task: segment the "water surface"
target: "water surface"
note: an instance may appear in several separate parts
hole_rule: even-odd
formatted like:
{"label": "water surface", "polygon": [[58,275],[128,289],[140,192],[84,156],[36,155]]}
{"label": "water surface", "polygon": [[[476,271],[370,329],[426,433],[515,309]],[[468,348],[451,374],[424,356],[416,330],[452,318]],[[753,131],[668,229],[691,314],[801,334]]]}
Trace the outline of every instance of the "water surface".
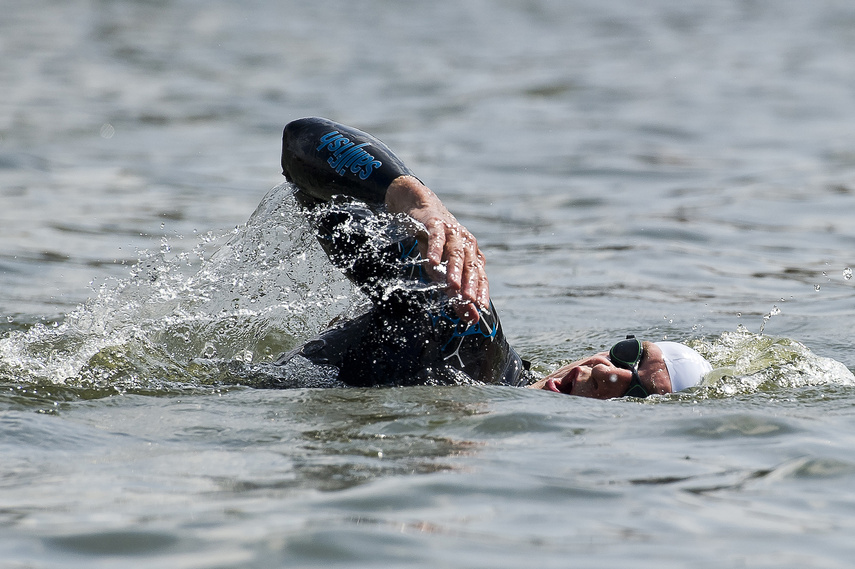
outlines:
{"label": "water surface", "polygon": [[[844,0],[687,2],[359,2],[346,5],[302,2],[84,1],[11,1],[0,20],[0,245],[0,556],[7,567],[164,567],[383,566],[520,567],[849,567],[855,522],[852,351],[855,155],[853,133],[855,10]],[[719,368],[707,388],[656,400],[597,402],[509,388],[481,387],[272,391],[252,388],[235,373],[309,337],[357,302],[348,286],[328,267],[278,184],[279,136],[286,121],[309,115],[329,116],[384,138],[476,235],[488,259],[491,290],[510,341],[543,372],[612,344],[626,334],[690,342]]]}

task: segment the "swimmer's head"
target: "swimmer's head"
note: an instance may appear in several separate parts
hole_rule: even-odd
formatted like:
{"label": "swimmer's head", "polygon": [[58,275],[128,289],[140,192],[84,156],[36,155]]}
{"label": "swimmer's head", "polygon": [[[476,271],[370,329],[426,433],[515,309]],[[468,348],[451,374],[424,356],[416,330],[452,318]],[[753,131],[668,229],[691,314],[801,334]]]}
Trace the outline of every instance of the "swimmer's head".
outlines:
{"label": "swimmer's head", "polygon": [[699,384],[706,373],[712,369],[711,365],[692,348],[672,342],[641,342],[631,337],[616,344],[612,349],[562,367],[529,387],[578,396],[605,399],[629,396],[642,397],[653,394],[665,394],[680,391]]}
{"label": "swimmer's head", "polygon": [[[663,341],[654,343],[659,349],[661,358],[667,370],[670,383],[670,392],[678,392],[693,387],[702,381],[705,374],[712,370],[712,366],[695,350],[685,345],[674,342]],[[633,376],[632,381],[624,396],[646,397],[650,394],[641,381],[637,371],[643,357],[651,352],[650,343],[646,347],[633,335],[629,335],[626,339],[614,345],[609,352],[609,360],[618,367],[630,370]]]}

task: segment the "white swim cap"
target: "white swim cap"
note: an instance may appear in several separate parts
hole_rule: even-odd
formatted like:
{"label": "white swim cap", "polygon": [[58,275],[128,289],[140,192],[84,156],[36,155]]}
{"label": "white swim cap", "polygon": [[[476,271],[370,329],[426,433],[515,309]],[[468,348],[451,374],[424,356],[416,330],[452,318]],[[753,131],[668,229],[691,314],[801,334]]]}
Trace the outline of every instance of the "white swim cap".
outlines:
{"label": "white swim cap", "polygon": [[712,370],[711,364],[693,349],[680,343],[663,341],[665,342],[654,342],[662,351],[665,363],[669,373],[673,392],[681,391],[699,384],[705,374]]}

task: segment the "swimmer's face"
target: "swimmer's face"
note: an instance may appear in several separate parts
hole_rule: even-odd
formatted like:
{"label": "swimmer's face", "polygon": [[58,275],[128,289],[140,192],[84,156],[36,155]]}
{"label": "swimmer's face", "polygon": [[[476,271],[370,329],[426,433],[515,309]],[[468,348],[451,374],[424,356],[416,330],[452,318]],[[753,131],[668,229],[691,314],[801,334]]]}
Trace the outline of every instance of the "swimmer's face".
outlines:
{"label": "swimmer's face", "polygon": [[[632,378],[632,371],[616,366],[610,360],[607,352],[602,352],[585,359],[577,361],[562,367],[545,378],[530,386],[532,388],[542,389],[565,394],[602,399],[622,397],[628,391]],[[661,350],[653,343],[643,342],[643,355],[638,367],[638,373],[641,384],[650,394],[665,394],[671,392],[671,383]]]}

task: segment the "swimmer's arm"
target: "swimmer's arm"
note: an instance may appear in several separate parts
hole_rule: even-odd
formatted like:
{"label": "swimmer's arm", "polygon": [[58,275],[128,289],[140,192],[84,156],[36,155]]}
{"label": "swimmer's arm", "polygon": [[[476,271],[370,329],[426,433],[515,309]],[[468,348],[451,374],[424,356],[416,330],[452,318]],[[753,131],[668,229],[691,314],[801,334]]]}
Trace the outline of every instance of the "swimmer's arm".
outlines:
{"label": "swimmer's arm", "polygon": [[[436,195],[420,182],[396,155],[380,140],[365,132],[320,117],[309,117],[290,122],[283,131],[282,169],[287,179],[298,187],[306,201],[328,202],[334,195],[343,194],[363,201],[375,208],[385,204],[390,212],[406,214],[425,226],[427,239],[420,239],[421,254],[429,260],[429,271],[434,281],[447,283],[449,296],[463,301],[456,308],[458,316],[472,322],[480,319],[473,303],[483,309],[489,307],[489,289],[485,269],[485,261],[474,237],[444,206]],[[440,270],[442,263],[447,263],[447,270]]]}
{"label": "swimmer's arm", "polygon": [[[426,230],[427,242],[424,246],[424,239],[420,240],[421,253],[428,259],[432,276],[436,281],[447,283],[449,296],[462,300],[456,309],[458,316],[474,323],[480,319],[476,307],[484,309],[489,306],[489,285],[485,268],[485,257],[478,246],[476,238],[452,215],[437,196],[414,176],[402,175],[393,180],[386,190],[385,202],[390,213],[403,213],[423,224]],[[442,263],[447,263],[443,272]]]}

